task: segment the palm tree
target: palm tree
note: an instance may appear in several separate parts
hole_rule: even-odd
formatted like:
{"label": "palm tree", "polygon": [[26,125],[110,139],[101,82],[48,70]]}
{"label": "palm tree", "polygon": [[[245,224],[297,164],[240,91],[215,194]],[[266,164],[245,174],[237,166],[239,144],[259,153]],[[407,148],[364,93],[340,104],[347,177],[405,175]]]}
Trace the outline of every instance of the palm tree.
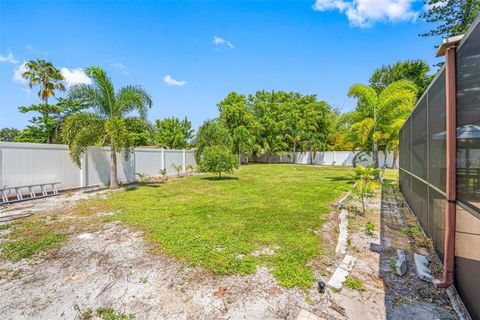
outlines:
{"label": "palm tree", "polygon": [[22,77],[28,80],[30,88],[39,84],[40,88],[38,92],[39,98],[45,103],[37,106],[38,110],[42,115],[42,119],[47,129],[47,136],[46,143],[52,143],[54,133],[48,129],[51,125],[51,121],[50,114],[52,111],[48,104],[48,99],[55,96],[55,90],[65,91],[65,87],[62,82],[64,78],[60,70],[54,67],[52,63],[41,59],[31,60],[25,63],[26,71],[22,73]]}
{"label": "palm tree", "polygon": [[41,87],[38,93],[38,95],[44,103],[48,104],[48,99],[52,96],[56,96],[54,90],[65,91],[65,87],[62,83],[64,78],[60,70],[54,67],[52,63],[41,59],[35,60],[29,60],[25,65],[26,71],[22,75],[23,78],[27,79],[30,87],[31,88],[36,85],[40,85]]}
{"label": "palm tree", "polygon": [[357,105],[356,109],[351,115],[350,138],[354,144],[354,147],[359,147],[367,151],[373,151],[374,167],[377,168],[379,163],[378,158],[379,145],[392,130],[392,126],[397,127],[399,122],[404,121],[412,109],[416,101],[417,88],[413,82],[406,80],[401,80],[391,84],[378,94],[372,87],[360,84],[356,84],[351,87],[349,91],[349,97],[357,98]]}
{"label": "palm tree", "polygon": [[115,92],[112,82],[103,69],[94,66],[86,69],[86,73],[93,81],[93,85],[79,84],[73,86],[69,95],[74,100],[80,100],[92,107],[95,112],[79,112],[67,117],[63,131],[64,138],[70,149],[70,155],[75,163],[80,167],[80,159],[90,145],[111,145],[111,165],[110,188],[118,188],[117,175],[117,161],[116,152],[123,151],[127,159],[132,147],[126,123],[126,116],[136,110],[142,119],[146,119],[147,113],[153,103],[150,96],[141,86],[126,86]]}

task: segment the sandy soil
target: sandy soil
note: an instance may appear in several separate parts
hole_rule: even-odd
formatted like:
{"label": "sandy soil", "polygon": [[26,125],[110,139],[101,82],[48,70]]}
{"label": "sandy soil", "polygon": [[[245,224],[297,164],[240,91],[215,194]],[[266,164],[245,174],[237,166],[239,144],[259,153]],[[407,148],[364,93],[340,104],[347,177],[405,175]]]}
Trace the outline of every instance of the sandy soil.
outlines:
{"label": "sandy soil", "polygon": [[[392,275],[388,265],[396,247],[406,243],[397,231],[393,233],[383,227],[386,218],[380,214],[381,201],[377,197],[368,205],[379,210],[373,210],[370,216],[356,219],[351,228],[351,245],[348,252],[359,259],[351,274],[364,282],[366,290],[361,293],[345,287],[339,294],[329,291],[320,295],[315,284],[308,290],[288,289],[276,284],[274,277],[265,268],[258,268],[254,275],[216,277],[203,268],[190,268],[167,256],[152,252],[155,248],[144,240],[142,233],[116,222],[84,228],[73,234],[60,249],[38,257],[16,263],[0,260],[0,312],[2,319],[77,319],[83,311],[104,306],[135,315],[137,319],[296,319],[302,308],[324,319],[420,319],[423,314],[440,319],[455,319],[454,315],[443,292],[437,293],[430,284],[422,283],[415,275],[411,263],[407,275],[402,278]],[[73,194],[19,204],[0,214],[0,218],[20,212],[33,212],[38,215],[48,215],[91,195],[78,192]],[[333,211],[321,230],[316,231],[322,239],[327,253],[334,251],[338,227],[337,214]],[[311,262],[316,278],[326,282],[341,258],[327,255],[318,258]],[[366,236],[359,226],[364,223],[362,219],[371,219],[380,231],[376,237]],[[393,216],[406,214],[394,198],[393,208],[382,208],[394,212]],[[268,253],[272,248],[266,248],[260,254]]]}

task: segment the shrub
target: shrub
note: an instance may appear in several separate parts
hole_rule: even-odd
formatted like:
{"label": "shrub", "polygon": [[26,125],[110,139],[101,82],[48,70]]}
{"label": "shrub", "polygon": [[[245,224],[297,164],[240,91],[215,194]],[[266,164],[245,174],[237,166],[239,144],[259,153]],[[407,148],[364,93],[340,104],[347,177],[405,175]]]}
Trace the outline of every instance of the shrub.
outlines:
{"label": "shrub", "polygon": [[365,213],[365,198],[373,189],[375,182],[375,178],[379,172],[379,168],[375,169],[371,166],[366,167],[359,165],[361,166],[356,167],[353,176],[355,183],[353,190],[354,193],[357,194],[360,199],[362,204],[362,209]]}
{"label": "shrub", "polygon": [[200,167],[201,171],[205,172],[209,172],[217,174],[220,180],[223,173],[233,173],[233,169],[238,168],[238,157],[230,152],[230,150],[225,147],[221,146],[214,146],[210,147],[206,147],[203,153],[202,158],[200,163]]}

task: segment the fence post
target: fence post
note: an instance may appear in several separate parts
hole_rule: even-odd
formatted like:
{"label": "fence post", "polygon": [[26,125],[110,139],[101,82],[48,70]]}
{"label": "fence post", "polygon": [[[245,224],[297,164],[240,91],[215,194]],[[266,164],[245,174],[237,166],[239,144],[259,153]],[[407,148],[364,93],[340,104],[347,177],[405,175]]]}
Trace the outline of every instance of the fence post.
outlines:
{"label": "fence post", "polygon": [[89,148],[87,148],[87,149],[83,155],[81,156],[80,163],[80,179],[81,187],[87,187],[88,185],[88,156]]}
{"label": "fence post", "polygon": [[161,170],[166,169],[165,166],[165,149],[163,148],[161,148],[161,169],[163,169]]}
{"label": "fence post", "polygon": [[186,172],[186,151],[187,150],[183,149],[182,159],[183,163],[182,167],[183,173],[184,175]]}

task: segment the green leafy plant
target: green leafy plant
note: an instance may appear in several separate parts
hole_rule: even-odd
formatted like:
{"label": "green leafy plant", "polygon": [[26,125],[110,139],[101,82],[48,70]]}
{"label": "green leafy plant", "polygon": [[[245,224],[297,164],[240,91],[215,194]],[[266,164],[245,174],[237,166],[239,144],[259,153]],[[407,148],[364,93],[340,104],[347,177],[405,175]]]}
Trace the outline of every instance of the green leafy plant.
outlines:
{"label": "green leafy plant", "polygon": [[206,147],[203,153],[203,156],[200,165],[201,170],[204,172],[209,172],[213,173],[218,174],[218,178],[221,179],[223,173],[233,173],[234,169],[238,168],[238,157],[230,152],[230,150],[222,146],[215,146],[211,147]]}
{"label": "green leafy plant", "polygon": [[361,292],[365,291],[365,287],[362,281],[359,279],[351,277],[348,277],[345,282],[344,285],[354,290],[360,291]]}
{"label": "green leafy plant", "polygon": [[160,170],[159,171],[159,172],[162,177],[162,182],[166,181],[167,179],[167,171],[166,169],[162,169]]}
{"label": "green leafy plant", "polygon": [[375,227],[373,223],[370,220],[366,222],[365,227],[365,233],[370,236],[373,236],[375,231]]}
{"label": "green leafy plant", "polygon": [[361,201],[362,205],[362,212],[365,212],[365,199],[368,194],[372,191],[375,184],[376,183],[375,178],[381,170],[378,168],[374,169],[373,166],[368,166],[366,167],[361,165],[356,167],[353,176],[355,183],[353,188],[353,192],[358,196]]}
{"label": "green leafy plant", "polygon": [[190,171],[190,175],[193,175],[194,169],[193,165],[189,164],[186,166],[186,170],[189,171]]}
{"label": "green leafy plant", "polygon": [[180,165],[176,165],[174,162],[171,166],[173,169],[177,171],[177,177],[181,177],[181,173],[180,172],[182,171],[183,167],[180,163]]}

